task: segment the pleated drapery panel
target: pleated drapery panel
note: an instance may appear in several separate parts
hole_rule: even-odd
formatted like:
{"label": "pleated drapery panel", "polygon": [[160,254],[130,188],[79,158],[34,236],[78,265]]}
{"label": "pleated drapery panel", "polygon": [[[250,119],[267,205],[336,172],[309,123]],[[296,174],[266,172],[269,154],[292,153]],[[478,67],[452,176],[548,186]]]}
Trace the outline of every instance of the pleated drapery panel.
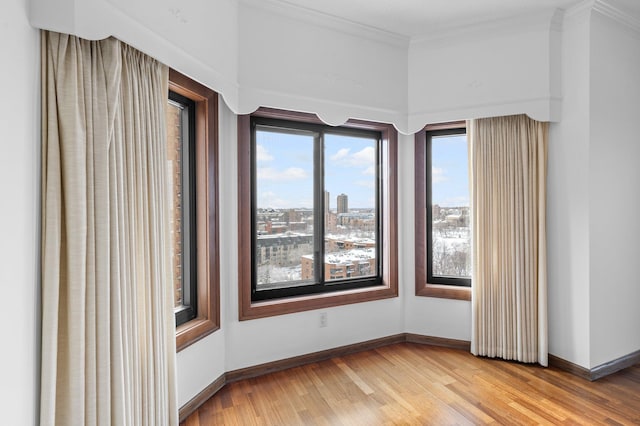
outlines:
{"label": "pleated drapery panel", "polygon": [[175,336],[169,255],[169,230],[166,176],[166,129],[164,119],[168,89],[168,68],[116,39],[90,41],[52,32],[42,32],[42,348],[41,425],[178,425],[175,368]]}
{"label": "pleated drapery panel", "polygon": [[546,164],[548,137],[548,125],[522,115],[473,120],[469,124],[472,211],[473,259],[472,294],[472,335],[471,348],[472,354],[547,365],[548,347],[547,334],[546,231]]}

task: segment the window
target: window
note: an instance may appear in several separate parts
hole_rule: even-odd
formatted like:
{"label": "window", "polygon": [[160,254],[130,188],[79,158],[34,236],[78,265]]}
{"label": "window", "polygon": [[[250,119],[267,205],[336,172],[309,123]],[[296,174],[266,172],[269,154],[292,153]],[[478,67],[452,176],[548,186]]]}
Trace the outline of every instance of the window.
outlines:
{"label": "window", "polygon": [[465,122],[457,122],[431,126],[416,134],[415,147],[415,207],[416,232],[415,249],[416,273],[416,295],[438,297],[470,300],[471,270],[470,196],[468,172],[469,168]]}
{"label": "window", "polygon": [[250,116],[239,116],[239,232],[240,244],[239,263],[240,319],[248,319],[337,305],[397,296],[396,165],[396,132],[391,126],[352,120],[339,127],[326,126],[314,115],[267,109],[261,109]]}
{"label": "window", "polygon": [[170,69],[167,114],[167,168],[171,209],[170,219],[171,233],[170,241],[174,276],[174,305],[176,324],[176,344],[179,351],[219,328],[219,288],[218,227],[217,209],[218,201],[217,178],[217,94],[176,71]]}
{"label": "window", "polygon": [[196,254],[195,197],[195,102],[170,90],[167,112],[167,143],[168,179],[171,209],[170,213],[171,233],[170,241],[173,269],[174,293],[174,308],[177,327],[197,317],[197,256],[191,254]]}

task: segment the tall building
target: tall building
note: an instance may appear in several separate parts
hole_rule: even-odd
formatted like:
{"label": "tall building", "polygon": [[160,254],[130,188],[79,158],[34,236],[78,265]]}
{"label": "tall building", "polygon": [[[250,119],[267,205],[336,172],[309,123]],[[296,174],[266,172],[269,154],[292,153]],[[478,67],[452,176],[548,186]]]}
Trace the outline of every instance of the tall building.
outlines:
{"label": "tall building", "polygon": [[330,214],[330,195],[329,191],[324,190],[324,224],[325,230],[328,230],[330,226],[329,220]]}
{"label": "tall building", "polygon": [[343,193],[337,196],[337,212],[338,214],[343,213],[348,213],[349,209],[348,208],[348,196]]}
{"label": "tall building", "polygon": [[330,195],[329,191],[324,190],[324,209],[325,217],[327,216],[330,210]]}

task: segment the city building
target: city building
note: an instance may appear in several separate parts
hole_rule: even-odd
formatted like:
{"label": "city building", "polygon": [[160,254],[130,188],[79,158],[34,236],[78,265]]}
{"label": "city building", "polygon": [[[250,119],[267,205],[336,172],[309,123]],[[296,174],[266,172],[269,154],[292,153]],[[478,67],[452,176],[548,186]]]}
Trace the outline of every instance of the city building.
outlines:
{"label": "city building", "polygon": [[324,190],[324,208],[325,216],[327,216],[329,214],[330,210],[330,195],[329,191]]}
{"label": "city building", "polygon": [[375,231],[377,225],[376,220],[375,213],[367,212],[354,212],[350,213],[339,213],[337,216],[337,221],[338,225],[344,226],[348,227],[352,229],[359,229],[359,230],[372,232]]}
{"label": "city building", "polygon": [[330,210],[330,195],[329,191],[324,190],[324,225],[325,229],[330,229],[331,227]]}
{"label": "city building", "polygon": [[325,231],[329,233],[333,233],[337,231],[338,219],[338,215],[334,212],[330,211],[325,217]]}
{"label": "city building", "polygon": [[369,248],[375,248],[376,244],[376,240],[369,238],[361,238],[347,237],[345,238],[340,236],[328,235],[325,239],[326,248],[327,252],[331,252],[343,250],[347,250]]}
{"label": "city building", "polygon": [[337,196],[337,213],[340,214],[348,213],[349,212],[348,203],[348,196],[345,194],[341,194]]}
{"label": "city building", "polygon": [[[376,252],[375,248],[368,248],[364,249],[354,249],[329,253],[325,255],[324,268],[325,277],[329,279],[339,279],[350,278],[369,275],[375,272],[376,264]],[[302,280],[314,279],[314,259],[313,255],[306,255],[301,257],[302,271]]]}
{"label": "city building", "polygon": [[313,253],[313,236],[301,234],[299,235],[293,234],[289,235],[282,234],[278,235],[266,235],[258,236],[256,248],[256,263],[260,265],[268,263],[274,266],[292,266],[300,263],[300,258],[304,253]]}

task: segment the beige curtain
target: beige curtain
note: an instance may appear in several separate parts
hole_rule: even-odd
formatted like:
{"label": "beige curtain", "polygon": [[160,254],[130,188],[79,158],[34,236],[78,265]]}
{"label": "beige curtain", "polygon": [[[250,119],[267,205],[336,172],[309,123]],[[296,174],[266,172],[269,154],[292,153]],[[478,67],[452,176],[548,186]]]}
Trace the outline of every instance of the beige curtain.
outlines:
{"label": "beige curtain", "polygon": [[469,127],[472,205],[473,263],[472,290],[472,354],[547,365],[546,237],[545,222],[546,196],[546,162],[549,124],[537,122],[522,115],[470,121]]}
{"label": "beige curtain", "polygon": [[164,110],[167,104],[168,72],[166,67],[117,40],[89,41],[62,34],[42,32],[42,41],[42,347],[41,425],[178,425],[175,372],[175,336],[168,255],[168,210],[165,192],[165,139]]}

